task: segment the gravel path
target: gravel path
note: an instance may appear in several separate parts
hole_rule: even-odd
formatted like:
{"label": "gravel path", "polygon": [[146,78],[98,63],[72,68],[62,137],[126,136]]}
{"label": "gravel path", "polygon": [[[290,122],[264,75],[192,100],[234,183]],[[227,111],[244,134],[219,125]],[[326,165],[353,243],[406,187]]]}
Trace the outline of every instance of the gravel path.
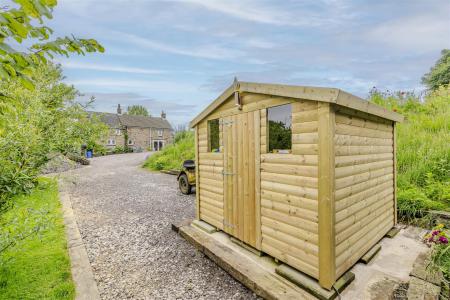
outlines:
{"label": "gravel path", "polygon": [[94,158],[91,162],[91,166],[71,171],[65,176],[66,188],[70,194],[75,215],[93,270],[102,299],[256,299],[255,295],[235,280],[171,230],[171,223],[194,217],[195,195],[185,196],[178,191],[175,176],[149,172],[139,167],[149,153],[135,153]]}

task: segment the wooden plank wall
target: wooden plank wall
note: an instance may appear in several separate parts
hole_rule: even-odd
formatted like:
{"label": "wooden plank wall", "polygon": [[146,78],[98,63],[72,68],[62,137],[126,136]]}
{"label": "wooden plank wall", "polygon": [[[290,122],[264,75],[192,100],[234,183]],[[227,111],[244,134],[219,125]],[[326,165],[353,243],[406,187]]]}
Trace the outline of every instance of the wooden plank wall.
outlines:
{"label": "wooden plank wall", "polygon": [[313,277],[318,278],[318,154],[317,102],[311,101],[299,101],[292,104],[292,125],[293,137],[292,154],[281,154],[267,153],[267,117],[265,108],[261,110],[261,207],[262,250],[276,258]]}
{"label": "wooden plank wall", "polygon": [[335,139],[335,199],[336,219],[335,217],[336,245],[336,279],[340,276],[363,256],[373,245],[379,241],[394,224],[394,154],[393,126],[391,121],[353,111],[346,108],[337,108],[336,114]]}
{"label": "wooden plank wall", "polygon": [[197,186],[197,190],[199,195],[199,209],[200,219],[205,221],[214,226],[220,229],[223,229],[223,209],[224,205],[223,196],[223,177],[222,173],[223,167],[222,126],[219,126],[220,130],[220,137],[221,153],[216,153],[208,152],[208,130],[207,121],[205,120],[197,125],[199,158],[198,165],[198,175],[199,181]]}

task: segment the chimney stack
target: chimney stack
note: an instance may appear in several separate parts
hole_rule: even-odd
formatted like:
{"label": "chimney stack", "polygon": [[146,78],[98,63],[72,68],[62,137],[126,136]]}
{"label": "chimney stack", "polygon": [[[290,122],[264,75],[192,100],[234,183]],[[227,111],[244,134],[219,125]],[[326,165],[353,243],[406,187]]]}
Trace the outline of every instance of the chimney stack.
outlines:
{"label": "chimney stack", "polygon": [[166,114],[163,110],[161,113],[161,117],[162,119],[166,119]]}
{"label": "chimney stack", "polygon": [[122,114],[122,110],[120,104],[118,104],[117,110],[117,114],[120,115]]}

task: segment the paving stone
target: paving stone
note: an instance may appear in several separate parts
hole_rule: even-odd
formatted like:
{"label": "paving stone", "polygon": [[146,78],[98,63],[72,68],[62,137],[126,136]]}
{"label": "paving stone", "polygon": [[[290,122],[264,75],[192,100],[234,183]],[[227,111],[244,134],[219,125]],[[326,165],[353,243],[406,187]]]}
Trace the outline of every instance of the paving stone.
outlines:
{"label": "paving stone", "polygon": [[437,286],[431,283],[415,277],[411,277],[408,290],[407,296],[408,300],[435,300],[439,299],[440,287]]}
{"label": "paving stone", "polygon": [[442,279],[442,274],[440,271],[436,270],[431,270],[430,267],[429,257],[430,253],[427,252],[419,254],[415,261],[412,269],[410,275],[418,278],[432,283],[440,287]]}

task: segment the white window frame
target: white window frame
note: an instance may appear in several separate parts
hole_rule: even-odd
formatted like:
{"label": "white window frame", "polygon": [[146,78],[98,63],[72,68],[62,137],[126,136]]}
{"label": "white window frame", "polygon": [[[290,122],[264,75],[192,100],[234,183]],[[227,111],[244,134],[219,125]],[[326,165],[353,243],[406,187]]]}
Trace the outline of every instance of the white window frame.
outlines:
{"label": "white window frame", "polygon": [[115,129],[115,134],[117,135],[121,135],[121,130],[119,129]]}
{"label": "white window frame", "polygon": [[134,145],[134,141],[132,140],[128,140],[128,145]]}
{"label": "white window frame", "polygon": [[163,129],[158,129],[157,132],[158,137],[163,137]]}
{"label": "white window frame", "polygon": [[108,144],[109,146],[113,146],[116,145],[115,139],[110,139],[112,138],[108,139]]}

